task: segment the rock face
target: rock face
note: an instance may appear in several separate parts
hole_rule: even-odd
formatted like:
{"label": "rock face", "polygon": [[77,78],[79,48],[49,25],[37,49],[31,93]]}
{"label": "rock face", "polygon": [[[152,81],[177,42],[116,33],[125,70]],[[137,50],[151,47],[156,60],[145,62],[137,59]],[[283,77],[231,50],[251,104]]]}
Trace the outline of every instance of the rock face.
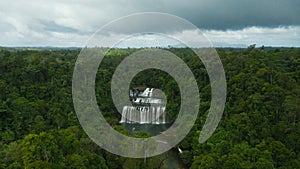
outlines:
{"label": "rock face", "polygon": [[161,90],[152,88],[147,88],[142,91],[140,89],[136,89],[130,90],[130,95],[131,105],[125,105],[123,108],[122,113],[122,117],[120,123],[128,123],[149,124],[165,124],[166,122],[166,101],[164,93]]}

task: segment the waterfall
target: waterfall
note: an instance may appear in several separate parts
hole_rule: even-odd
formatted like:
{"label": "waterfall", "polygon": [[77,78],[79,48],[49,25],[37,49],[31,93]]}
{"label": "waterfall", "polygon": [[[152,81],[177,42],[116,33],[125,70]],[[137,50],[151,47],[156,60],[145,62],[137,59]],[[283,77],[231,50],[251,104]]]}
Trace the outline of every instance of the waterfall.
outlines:
{"label": "waterfall", "polygon": [[156,111],[156,115],[155,122],[157,124],[159,124],[160,111],[160,107],[157,107]]}
{"label": "waterfall", "polygon": [[122,123],[126,122],[126,113],[128,106],[124,106],[122,112],[122,117],[120,122]]}
{"label": "waterfall", "polygon": [[165,124],[166,122],[166,116],[165,107],[162,108],[163,116],[163,122],[161,123]]}
{"label": "waterfall", "polygon": [[120,123],[130,123],[149,124],[165,124],[166,122],[166,116],[165,107],[140,107],[137,110],[135,106],[124,106],[122,111],[122,115]]}
{"label": "waterfall", "polygon": [[134,91],[130,91],[130,95],[132,98],[132,105],[126,105],[123,107],[121,121],[120,119],[120,123],[128,123],[149,124],[165,124],[166,122],[166,113],[165,100],[156,93],[158,89],[148,88],[141,93],[137,93]]}

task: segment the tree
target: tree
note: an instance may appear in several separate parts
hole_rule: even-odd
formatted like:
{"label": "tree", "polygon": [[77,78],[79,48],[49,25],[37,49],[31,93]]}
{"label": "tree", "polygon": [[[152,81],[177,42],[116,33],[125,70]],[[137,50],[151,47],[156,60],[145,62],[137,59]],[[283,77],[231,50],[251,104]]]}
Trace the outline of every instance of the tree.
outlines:
{"label": "tree", "polygon": [[195,157],[194,161],[191,167],[191,169],[200,169],[198,168],[205,169],[216,169],[220,168],[218,160],[219,159],[221,158],[216,154],[211,153],[209,154],[203,155]]}
{"label": "tree", "polygon": [[64,162],[65,160],[63,156],[62,152],[59,148],[53,135],[50,134],[45,132],[43,132],[38,135],[36,134],[30,134],[25,137],[22,143],[22,149],[24,153],[22,157],[24,164],[25,168],[32,165],[36,165],[35,161],[42,161],[37,164],[44,164],[42,165],[48,164],[48,163],[57,167],[61,168],[64,166]]}

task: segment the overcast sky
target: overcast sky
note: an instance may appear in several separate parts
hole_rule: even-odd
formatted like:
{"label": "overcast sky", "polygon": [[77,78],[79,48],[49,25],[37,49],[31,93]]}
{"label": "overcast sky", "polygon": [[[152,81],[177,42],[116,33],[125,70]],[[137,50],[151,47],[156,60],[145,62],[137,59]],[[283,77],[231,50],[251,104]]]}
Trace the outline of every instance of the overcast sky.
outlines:
{"label": "overcast sky", "polygon": [[179,1],[171,0],[78,0],[51,0],[46,1],[38,0],[10,0],[8,1],[0,0],[0,46],[73,46],[82,47],[93,33],[104,25],[117,18],[138,12],[161,12],[173,14],[183,18],[189,21],[198,27],[209,40],[216,46],[246,46],[252,44],[271,46],[300,46],[300,12],[299,8],[300,4],[300,0],[192,0],[183,0]]}

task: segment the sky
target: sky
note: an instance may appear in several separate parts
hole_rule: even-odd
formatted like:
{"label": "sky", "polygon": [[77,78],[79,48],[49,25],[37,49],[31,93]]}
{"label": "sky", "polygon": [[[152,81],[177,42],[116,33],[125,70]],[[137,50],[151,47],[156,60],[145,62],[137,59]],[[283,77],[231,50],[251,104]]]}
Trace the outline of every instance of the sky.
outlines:
{"label": "sky", "polygon": [[[195,0],[186,0],[182,1],[166,0],[69,0],[33,0],[29,1],[21,0],[12,0],[8,1],[0,0],[0,46],[46,46],[69,47],[83,47],[95,31],[112,21],[124,16],[139,12],[160,12],[172,14],[185,19],[199,28],[203,34],[215,47],[245,47],[252,44],[272,46],[300,47],[300,12],[299,8],[300,4],[300,0]],[[154,38],[148,36],[140,39],[140,41],[147,41]],[[181,31],[182,36],[188,36]],[[145,24],[140,24],[139,26],[147,25],[145,20]]]}

